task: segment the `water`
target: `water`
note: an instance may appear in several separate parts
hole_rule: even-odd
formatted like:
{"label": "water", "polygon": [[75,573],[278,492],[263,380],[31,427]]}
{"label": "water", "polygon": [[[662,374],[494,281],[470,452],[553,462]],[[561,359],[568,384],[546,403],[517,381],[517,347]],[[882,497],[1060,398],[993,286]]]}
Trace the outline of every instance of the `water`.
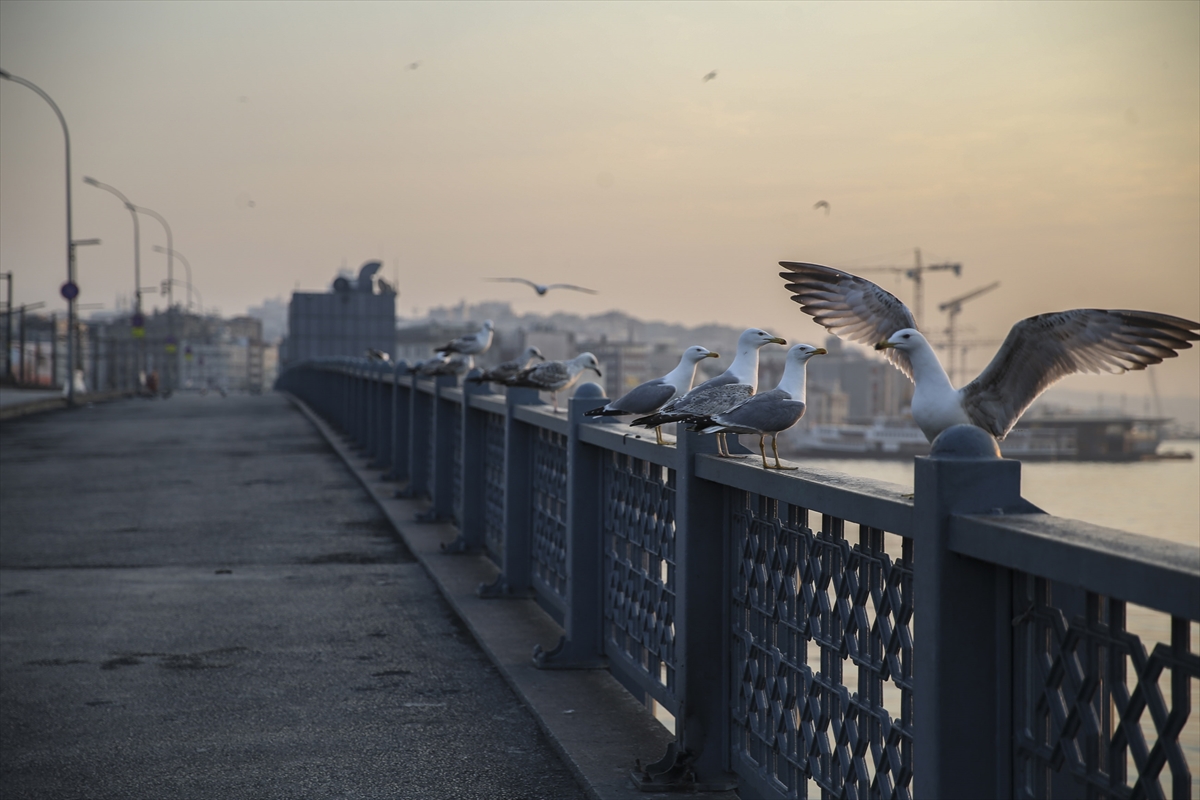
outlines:
{"label": "water", "polygon": [[[1079,462],[1033,462],[1022,464],[1022,493],[1024,497],[1050,514],[1164,539],[1200,548],[1200,441],[1172,441],[1159,446],[1161,452],[1192,452],[1193,459],[1126,463]],[[913,488],[913,461],[879,461],[860,459],[822,459],[804,458],[802,463],[853,475],[887,481]]]}
{"label": "water", "polygon": [[[1050,514],[1172,541],[1194,548],[1200,548],[1200,441],[1174,441],[1161,444],[1159,452],[1191,452],[1192,459],[1128,463],[1073,462],[1026,463],[1022,465],[1022,495]],[[805,458],[803,463],[853,475],[887,481],[913,488],[913,462]],[[1200,681],[1191,681],[1191,713],[1180,738],[1193,776],[1193,796],[1200,797]],[[1139,635],[1148,651],[1158,642],[1170,642],[1169,616],[1130,604],[1127,610],[1127,629]],[[1157,738],[1148,712],[1143,712],[1141,728],[1151,746]],[[1192,622],[1190,648],[1193,653],[1200,649],[1200,624]],[[1159,686],[1169,698],[1169,681],[1160,677]],[[1130,762],[1128,775],[1135,776],[1136,770]],[[1169,787],[1169,775],[1164,772],[1163,783]],[[1200,549],[1194,559],[1200,560]]]}

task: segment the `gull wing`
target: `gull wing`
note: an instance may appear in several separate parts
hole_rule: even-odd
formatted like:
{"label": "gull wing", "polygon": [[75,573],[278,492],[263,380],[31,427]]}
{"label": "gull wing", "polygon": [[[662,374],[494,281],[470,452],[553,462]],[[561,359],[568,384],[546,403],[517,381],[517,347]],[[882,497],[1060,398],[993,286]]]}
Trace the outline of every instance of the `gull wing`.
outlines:
{"label": "gull wing", "polygon": [[525,370],[509,381],[510,385],[522,386],[532,388],[543,389],[548,391],[557,389],[570,379],[570,373],[565,363],[560,361],[550,361],[535,366]]}
{"label": "gull wing", "polygon": [[674,386],[664,382],[660,378],[641,384],[610,404],[611,409],[628,414],[648,414],[660,408],[675,396],[676,390]]}
{"label": "gull wing", "polygon": [[546,290],[558,288],[572,290],[592,294],[598,294],[598,291],[584,287],[568,284],[558,283],[548,285]]}
{"label": "gull wing", "polygon": [[516,277],[501,277],[499,278],[487,278],[486,280],[493,282],[498,282],[521,283],[530,286],[531,288],[538,289],[538,285],[535,283],[527,279]]}
{"label": "gull wing", "polygon": [[804,414],[805,402],[794,400],[790,394],[777,388],[754,396],[737,406],[723,413],[711,418],[711,425],[730,432],[741,433],[776,433],[792,427]]}
{"label": "gull wing", "polygon": [[1029,317],[1015,324],[989,365],[976,379],[960,390],[963,407],[973,423],[1002,439],[1033,401],[1056,381],[1075,372],[1116,373],[1141,369],[1178,355],[1177,351],[1191,347],[1190,342],[1200,340],[1200,323],[1158,313],[1126,310],[1077,309]]}
{"label": "gull wing", "polygon": [[[872,346],[886,340],[898,330],[917,327],[912,313],[899,299],[869,280],[822,265],[785,261],[779,263],[786,271],[779,273],[787,282],[786,287],[792,294],[792,299],[818,323],[839,337]],[[893,364],[912,380],[911,364],[906,354],[892,348],[883,352]]]}

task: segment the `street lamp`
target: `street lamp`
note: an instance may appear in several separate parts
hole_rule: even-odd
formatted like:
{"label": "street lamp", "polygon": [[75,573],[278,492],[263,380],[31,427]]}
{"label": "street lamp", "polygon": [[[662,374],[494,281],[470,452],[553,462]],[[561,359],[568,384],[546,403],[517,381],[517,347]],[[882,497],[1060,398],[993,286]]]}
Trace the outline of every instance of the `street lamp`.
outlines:
{"label": "street lamp", "polygon": [[[69,131],[65,118],[58,106],[48,94],[31,82],[0,69],[0,79],[7,80],[24,86],[35,92],[49,104],[59,119],[64,134],[65,158],[66,214],[67,283],[63,288],[63,295],[67,299],[68,311],[68,331],[72,330],[75,325],[77,287],[75,283],[75,257],[72,233],[72,209],[70,151]],[[68,336],[68,354],[69,374],[67,394],[68,405],[74,405],[74,377],[75,357],[73,337]]]}
{"label": "street lamp", "polygon": [[[168,310],[167,308],[168,337],[167,354],[173,355],[175,332],[173,314],[173,264],[172,233],[170,227],[165,218],[155,211],[151,209],[139,206],[133,206],[137,212],[149,215],[158,220],[164,228],[167,240],[168,269],[167,292]],[[168,391],[173,388],[173,369],[168,369],[166,377],[166,387]],[[172,364],[173,358],[166,363]]]}
{"label": "street lamp", "polygon": [[[153,251],[161,253],[167,253],[172,256],[179,259],[184,266],[187,272],[187,280],[186,284],[188,292],[187,307],[190,312],[192,306],[192,302],[191,295],[193,291],[199,294],[198,290],[193,290],[192,275],[190,264],[182,254],[170,247],[164,248],[155,244]],[[200,307],[202,315],[202,301]],[[169,280],[173,282],[173,279],[169,278]]]}
{"label": "street lamp", "polygon": [[[136,330],[140,330],[144,323],[144,318],[142,312],[142,290],[140,280],[140,233],[137,208],[118,190],[93,178],[85,176],[82,180],[89,185],[108,191],[117,197],[125,206],[130,211],[134,229],[134,258],[135,280],[135,309],[133,321],[136,335]],[[138,348],[144,351],[144,345]],[[140,370],[141,365],[137,365]]]}

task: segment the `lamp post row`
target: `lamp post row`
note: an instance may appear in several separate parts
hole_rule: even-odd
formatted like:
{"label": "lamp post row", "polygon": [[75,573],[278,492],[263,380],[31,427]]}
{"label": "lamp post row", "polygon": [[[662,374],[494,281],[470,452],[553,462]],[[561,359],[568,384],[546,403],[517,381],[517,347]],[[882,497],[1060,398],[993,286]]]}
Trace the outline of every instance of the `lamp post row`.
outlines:
{"label": "lamp post row", "polygon": [[[40,96],[51,106],[61,125],[64,137],[65,159],[67,282],[63,288],[63,295],[68,304],[67,369],[67,399],[69,404],[74,404],[76,348],[76,299],[78,294],[75,247],[100,243],[98,239],[75,241],[73,237],[70,144],[69,131],[64,115],[51,97],[34,83],[0,69],[0,78],[25,86]],[[140,266],[140,234],[137,213],[143,213],[155,218],[163,225],[167,240],[167,248],[154,247],[156,251],[165,252],[168,257],[167,295],[168,299],[168,333],[170,344],[174,346],[173,279],[173,259],[178,254],[174,249],[171,229],[165,218],[154,210],[134,205],[118,189],[86,176],[84,182],[107,191],[117,196],[131,213],[134,226],[135,312],[137,319],[142,317]],[[192,285],[190,265],[184,262],[188,269],[189,310],[191,306]],[[8,276],[10,294],[12,278]]]}

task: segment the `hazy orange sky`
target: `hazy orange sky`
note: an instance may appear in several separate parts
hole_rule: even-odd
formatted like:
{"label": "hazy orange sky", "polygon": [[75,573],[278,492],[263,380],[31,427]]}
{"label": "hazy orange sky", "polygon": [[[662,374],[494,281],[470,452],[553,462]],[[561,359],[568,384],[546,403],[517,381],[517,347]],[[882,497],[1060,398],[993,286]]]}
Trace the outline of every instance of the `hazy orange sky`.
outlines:
{"label": "hazy orange sky", "polygon": [[[935,303],[999,279],[1002,288],[970,304],[962,318],[974,338],[1001,338],[1016,318],[1078,306],[1143,308],[1200,319],[1200,3],[204,3],[0,2],[0,67],[38,84],[59,103],[72,130],[75,237],[104,240],[79,252],[81,302],[106,303],[132,291],[132,224],[116,198],[81,183],[90,174],[167,217],[207,304],[232,315],[268,297],[327,287],[338,267],[382,257],[389,281],[398,270],[401,313],[459,301],[510,300],[518,310],[564,310],[587,314],[617,308],[648,319],[763,326],[789,338],[818,342],[824,335],[790,302],[773,265],[784,258],[846,267],[909,263],[918,245],[928,261],[962,261],[964,277],[929,277],[925,328],[945,325]],[[16,301],[63,305],[56,292],[65,275],[62,138],[50,108],[27,88],[0,81],[0,270],[15,272]],[[1156,369],[1163,393],[1196,395],[1200,384],[1200,349]],[[593,286],[602,294],[536,297],[520,287],[484,283],[483,277],[511,275]],[[165,259],[149,248],[166,242],[156,221],[142,217],[143,286],[165,278]],[[1142,394],[1146,377],[1072,379],[1071,388]],[[882,285],[909,301],[910,286],[880,275]]]}

